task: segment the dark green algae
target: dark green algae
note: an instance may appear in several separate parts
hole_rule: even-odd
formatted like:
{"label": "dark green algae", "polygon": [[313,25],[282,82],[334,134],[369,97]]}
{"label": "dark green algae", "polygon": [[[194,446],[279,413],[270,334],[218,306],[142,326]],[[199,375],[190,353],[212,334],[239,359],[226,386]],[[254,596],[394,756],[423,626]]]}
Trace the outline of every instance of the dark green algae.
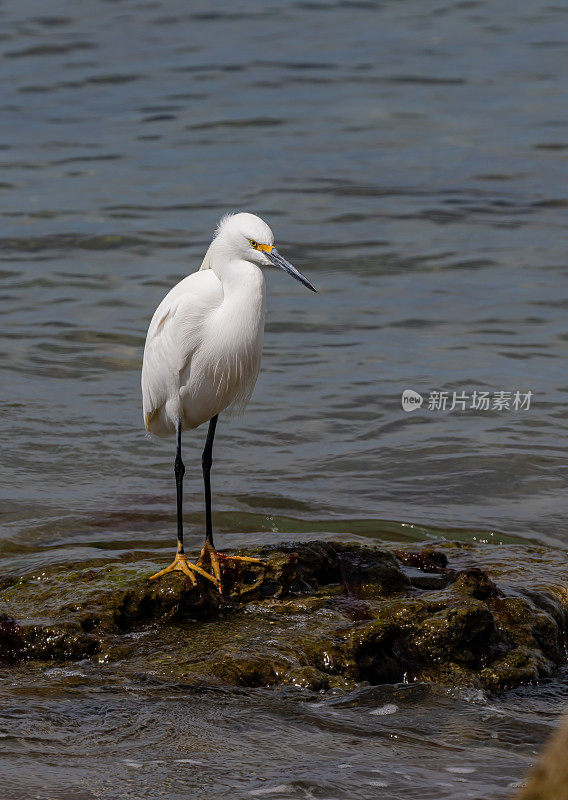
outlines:
{"label": "dark green algae", "polygon": [[0,583],[0,659],[6,667],[23,660],[58,662],[86,659],[120,662],[134,658],[151,671],[168,672],[175,679],[197,683],[263,686],[286,684],[317,690],[336,688],[351,689],[363,681],[373,684],[418,681],[483,688],[498,691],[551,676],[566,659],[568,604],[568,563],[565,553],[536,547],[445,543],[439,547],[417,545],[411,550],[381,549],[336,542],[286,543],[258,551],[262,565],[225,562],[223,599],[212,584],[200,579],[196,588],[178,571],[152,582],[147,579],[160,565],[147,560],[77,569],[54,568],[43,574]]}

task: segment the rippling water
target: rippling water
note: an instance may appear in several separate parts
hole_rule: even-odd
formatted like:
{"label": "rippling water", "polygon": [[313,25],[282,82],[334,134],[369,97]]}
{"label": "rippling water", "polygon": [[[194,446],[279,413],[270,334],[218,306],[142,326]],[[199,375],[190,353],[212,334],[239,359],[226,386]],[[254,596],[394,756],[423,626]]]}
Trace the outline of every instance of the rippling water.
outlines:
{"label": "rippling water", "polygon": [[492,798],[509,796],[534,758],[536,748],[552,730],[560,699],[567,700],[560,683],[540,688],[537,700],[533,690],[522,689],[501,701],[490,701],[479,692],[434,689],[423,686],[369,687],[350,694],[320,698],[295,691],[198,689],[171,681],[155,679],[155,675],[119,675],[104,667],[83,664],[72,668],[29,669],[15,676],[18,686],[0,715],[3,734],[1,763],[4,790],[11,800],[90,800],[108,798],[267,797],[276,800],[299,798],[350,798],[365,800],[378,797],[400,800],[438,800],[442,798]]}
{"label": "rippling water", "polygon": [[[219,216],[227,210],[256,210],[272,224],[280,248],[321,290],[317,297],[275,270],[267,274],[269,300],[263,370],[247,413],[238,423],[220,424],[214,470],[215,523],[224,546],[301,537],[421,538],[431,536],[534,541],[566,547],[566,323],[567,91],[564,65],[567,7],[543,2],[253,2],[238,4],[168,0],[77,3],[24,0],[0,7],[3,91],[0,103],[2,360],[1,564],[4,574],[19,574],[42,565],[113,559],[136,547],[170,554],[173,530],[172,445],[146,440],[141,423],[139,372],[146,328],[154,308],[173,283],[198,266]],[[479,722],[486,709],[449,696],[416,703],[409,692],[397,716],[381,717],[355,713],[368,696],[299,708],[266,694],[235,697],[225,718],[221,699],[202,698],[197,705],[201,746],[227,734],[240,747],[241,710],[259,722],[237,769],[230,759],[208,778],[208,796],[231,785],[260,796],[369,797],[386,780],[392,797],[488,796],[522,773],[535,739],[541,740],[546,708],[525,713],[513,698],[495,712],[520,755],[490,742]],[[25,731],[48,723],[51,733],[13,754],[42,769],[36,797],[68,797],[69,786],[87,786],[72,797],[165,796],[142,779],[148,758],[125,750],[134,763],[115,773],[113,787],[92,788],[72,764],[62,784],[54,757],[98,718],[123,727],[147,749],[172,747],[167,728],[148,734],[136,717],[140,687],[104,690],[42,674],[54,701],[20,713]],[[432,391],[534,391],[529,411],[401,411],[400,394],[409,387],[427,396]],[[200,455],[205,431],[186,437],[187,541],[194,548],[202,538]],[[477,773],[447,772],[458,757],[455,742],[475,755]],[[185,762],[163,791],[176,798],[197,768]],[[151,695],[174,727],[174,707],[166,695]],[[436,755],[425,768],[419,750],[429,736]],[[397,780],[380,773],[385,759],[401,763]],[[16,689],[34,707],[35,683]],[[449,727],[441,738],[431,727],[447,717]],[[272,731],[265,759],[256,749]],[[165,788],[162,766],[149,773]],[[314,772],[306,752],[322,762]],[[357,758],[346,751],[357,740]]]}

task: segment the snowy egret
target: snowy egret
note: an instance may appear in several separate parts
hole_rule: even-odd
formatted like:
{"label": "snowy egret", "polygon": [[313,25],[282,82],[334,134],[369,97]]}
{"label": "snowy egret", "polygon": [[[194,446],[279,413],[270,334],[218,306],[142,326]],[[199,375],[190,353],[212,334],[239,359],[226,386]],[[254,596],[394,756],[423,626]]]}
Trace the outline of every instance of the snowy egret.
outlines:
{"label": "snowy egret", "polygon": [[[196,585],[195,573],[211,581],[222,591],[219,555],[214,547],[212,530],[210,474],[213,442],[219,413],[226,409],[241,412],[250,398],[259,372],[264,329],[265,305],[265,284],[261,267],[272,264],[281,268],[315,292],[311,282],[277,252],[271,228],[261,218],[249,213],[236,213],[222,218],[199,270],[184,278],[167,294],[154,313],[147,333],[142,370],[143,413],[146,430],[158,436],[176,435],[176,453],[174,465],[177,501],[177,551],[172,565],[150,577],[155,579],[171,571],[180,570]],[[196,428],[208,420],[209,426],[202,458],[206,520],[205,542],[197,563],[191,562],[184,553],[182,504],[184,467],[181,451],[183,430]],[[222,556],[257,563],[258,559]]]}

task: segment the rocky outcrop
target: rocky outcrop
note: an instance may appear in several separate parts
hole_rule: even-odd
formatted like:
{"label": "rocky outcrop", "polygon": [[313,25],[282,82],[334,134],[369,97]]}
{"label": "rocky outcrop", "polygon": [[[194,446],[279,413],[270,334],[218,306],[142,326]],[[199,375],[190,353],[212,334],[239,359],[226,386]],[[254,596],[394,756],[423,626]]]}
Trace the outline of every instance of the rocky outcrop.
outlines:
{"label": "rocky outcrop", "polygon": [[[287,684],[322,689],[368,683],[423,681],[480,687],[497,691],[550,676],[565,659],[568,610],[568,573],[565,554],[534,547],[444,543],[441,547],[415,546],[410,550],[375,548],[336,542],[287,543],[257,552],[262,565],[226,562],[222,600],[212,584],[201,580],[196,588],[179,572],[150,583],[147,578],[161,565],[148,561],[59,570],[4,583],[0,596],[0,661],[7,666],[21,659],[60,661],[88,658],[125,659],[133,647],[147,647],[147,663],[159,663],[167,656],[184,679],[249,686]],[[143,646],[133,632],[143,633]]]}

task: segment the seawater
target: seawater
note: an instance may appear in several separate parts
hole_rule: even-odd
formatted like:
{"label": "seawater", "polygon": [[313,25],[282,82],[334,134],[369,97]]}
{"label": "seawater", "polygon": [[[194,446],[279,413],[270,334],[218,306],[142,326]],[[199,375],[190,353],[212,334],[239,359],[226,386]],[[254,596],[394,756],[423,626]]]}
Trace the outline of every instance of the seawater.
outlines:
{"label": "seawater", "polygon": [[[317,297],[277,271],[267,271],[268,305],[263,370],[245,417],[218,427],[213,478],[216,538],[225,548],[288,539],[335,537],[365,541],[453,538],[538,543],[566,549],[566,273],[566,7],[542,2],[247,2],[239,4],[169,0],[46,4],[25,0],[0,7],[3,90],[0,102],[1,483],[1,567],[4,577],[153,553],[168,561],[174,538],[172,443],[148,441],[142,429],[139,376],[146,327],[157,303],[175,282],[198,267],[219,216],[230,210],[253,210],[270,221],[280,250],[320,289]],[[301,692],[188,690],[128,666],[83,663],[64,667],[23,666],[3,673],[2,773],[11,798],[238,797],[404,798],[505,797],[533,759],[565,698],[562,680],[499,698],[419,687],[363,688],[352,696],[303,697]],[[406,388],[419,392],[533,392],[529,410],[402,411],[401,396]],[[185,437],[187,543],[196,549],[203,536],[200,459],[204,430]]]}

